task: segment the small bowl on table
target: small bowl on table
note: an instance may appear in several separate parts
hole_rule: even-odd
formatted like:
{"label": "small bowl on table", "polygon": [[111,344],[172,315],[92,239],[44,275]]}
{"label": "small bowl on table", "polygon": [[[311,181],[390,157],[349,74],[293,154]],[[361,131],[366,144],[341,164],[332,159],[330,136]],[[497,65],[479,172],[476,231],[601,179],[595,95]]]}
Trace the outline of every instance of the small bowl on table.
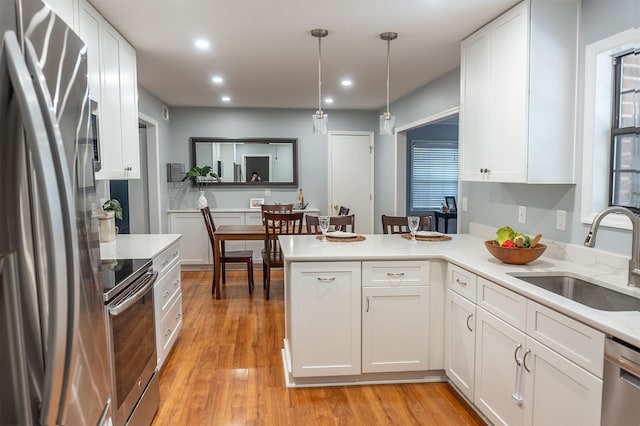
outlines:
{"label": "small bowl on table", "polygon": [[503,247],[494,244],[492,239],[485,241],[485,246],[492,255],[503,263],[521,265],[527,264],[535,260],[543,254],[546,249],[546,245],[539,243],[533,248]]}

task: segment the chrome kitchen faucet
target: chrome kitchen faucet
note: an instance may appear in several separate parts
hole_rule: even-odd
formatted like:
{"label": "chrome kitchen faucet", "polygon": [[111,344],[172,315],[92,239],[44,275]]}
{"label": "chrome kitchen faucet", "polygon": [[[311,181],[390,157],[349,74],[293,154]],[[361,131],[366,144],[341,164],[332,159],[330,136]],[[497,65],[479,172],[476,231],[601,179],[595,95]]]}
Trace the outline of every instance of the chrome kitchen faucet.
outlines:
{"label": "chrome kitchen faucet", "polygon": [[604,209],[597,213],[593,221],[590,229],[584,243],[585,246],[594,248],[596,240],[596,234],[600,223],[604,217],[611,213],[622,214],[628,217],[632,224],[632,250],[631,257],[629,264],[628,281],[627,285],[631,287],[640,287],[640,217],[627,208],[616,206],[612,206]]}

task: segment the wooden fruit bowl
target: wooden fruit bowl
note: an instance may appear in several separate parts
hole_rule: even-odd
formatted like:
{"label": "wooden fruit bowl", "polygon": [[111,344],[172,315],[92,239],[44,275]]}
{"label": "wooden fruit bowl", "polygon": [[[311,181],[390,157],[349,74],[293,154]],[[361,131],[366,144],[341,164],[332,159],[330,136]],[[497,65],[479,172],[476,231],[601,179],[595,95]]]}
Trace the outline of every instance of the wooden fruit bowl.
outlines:
{"label": "wooden fruit bowl", "polygon": [[490,253],[499,260],[504,263],[510,264],[523,265],[532,262],[542,255],[546,249],[546,245],[539,243],[533,248],[502,247],[493,244],[493,240],[485,240],[485,246]]}

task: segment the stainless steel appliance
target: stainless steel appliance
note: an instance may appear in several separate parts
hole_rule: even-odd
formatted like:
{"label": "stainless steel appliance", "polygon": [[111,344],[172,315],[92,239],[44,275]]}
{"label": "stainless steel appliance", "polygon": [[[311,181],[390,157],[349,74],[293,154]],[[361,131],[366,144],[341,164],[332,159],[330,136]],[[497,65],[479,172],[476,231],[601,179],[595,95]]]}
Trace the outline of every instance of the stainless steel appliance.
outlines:
{"label": "stainless steel appliance", "polygon": [[635,426],[640,424],[640,348],[631,345],[616,338],[607,338],[605,345],[605,357],[603,377],[603,392],[602,425],[607,426],[613,425],[618,426]]}
{"label": "stainless steel appliance", "polygon": [[77,35],[40,0],[3,0],[0,4],[0,356],[0,424],[42,425],[111,425],[111,392],[102,286],[98,271],[100,254],[95,209],[95,190],[89,124],[86,47]]}
{"label": "stainless steel appliance", "polygon": [[106,309],[109,350],[113,388],[113,399],[114,421],[115,425],[150,425],[159,405],[159,387],[156,372],[157,359],[156,352],[154,321],[153,286],[157,277],[157,272],[153,272],[151,259],[120,259],[102,262],[102,275],[104,286],[104,298]]}

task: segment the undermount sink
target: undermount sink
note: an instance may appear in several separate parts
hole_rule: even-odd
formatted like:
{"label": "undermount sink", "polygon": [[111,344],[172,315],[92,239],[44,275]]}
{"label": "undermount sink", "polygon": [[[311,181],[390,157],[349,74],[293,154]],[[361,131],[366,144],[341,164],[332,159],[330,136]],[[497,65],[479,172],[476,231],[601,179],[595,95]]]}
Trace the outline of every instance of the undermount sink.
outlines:
{"label": "undermount sink", "polygon": [[582,304],[598,310],[611,311],[640,311],[640,299],[589,282],[566,273],[562,273],[554,275],[543,275],[539,274],[531,275],[526,275],[519,273],[509,273],[509,275]]}

